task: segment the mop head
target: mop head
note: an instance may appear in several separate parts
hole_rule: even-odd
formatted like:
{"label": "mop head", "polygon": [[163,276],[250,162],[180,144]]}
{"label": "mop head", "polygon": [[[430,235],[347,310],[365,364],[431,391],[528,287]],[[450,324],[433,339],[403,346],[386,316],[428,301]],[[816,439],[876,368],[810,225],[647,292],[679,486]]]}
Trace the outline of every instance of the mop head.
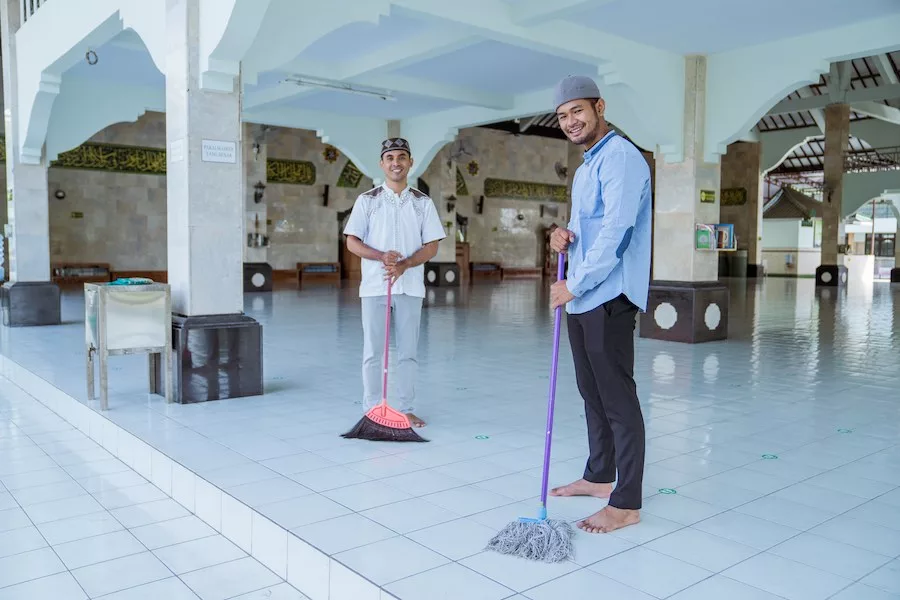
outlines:
{"label": "mop head", "polygon": [[349,439],[363,439],[372,441],[427,442],[414,431],[407,416],[383,403],[374,407],[347,433],[342,434],[342,437]]}
{"label": "mop head", "polygon": [[570,523],[562,520],[530,519],[521,519],[510,523],[489,542],[486,549],[505,554],[543,562],[554,563],[565,561],[573,555],[573,546],[572,539],[574,531]]}

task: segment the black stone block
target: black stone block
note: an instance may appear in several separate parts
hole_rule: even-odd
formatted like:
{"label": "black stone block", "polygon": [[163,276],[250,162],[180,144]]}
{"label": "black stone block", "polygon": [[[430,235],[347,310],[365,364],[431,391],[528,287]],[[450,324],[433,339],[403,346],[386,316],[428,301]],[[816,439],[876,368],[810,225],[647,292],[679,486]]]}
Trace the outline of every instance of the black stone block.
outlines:
{"label": "black stone block", "polygon": [[[263,394],[263,337],[262,326],[251,317],[240,314],[235,315],[173,316],[173,401],[184,404]],[[155,373],[157,389],[162,389],[163,380],[158,364]]]}
{"label": "black stone block", "polygon": [[727,339],[728,326],[729,292],[727,287],[717,282],[674,282],[659,281],[651,283],[647,311],[640,314],[640,337],[688,343],[700,343]]}
{"label": "black stone block", "polygon": [[890,281],[893,283],[900,283],[900,267],[896,268],[893,268],[890,273]]}
{"label": "black stone block", "polygon": [[244,292],[271,292],[273,289],[273,268],[267,263],[243,263],[243,286]]}
{"label": "black stone block", "polygon": [[60,288],[53,282],[5,282],[2,288],[2,302],[3,324],[9,327],[34,326],[57,325],[61,323],[61,311]]}
{"label": "black stone block", "polygon": [[425,264],[425,282],[426,286],[444,287],[458,287],[460,284],[460,277],[459,268],[456,263],[444,263],[430,262]]}
{"label": "black stone block", "polygon": [[840,265],[820,265],[816,270],[816,287],[842,287],[846,285],[848,280],[848,270],[846,266]]}
{"label": "black stone block", "polygon": [[763,265],[751,264],[747,264],[747,278],[757,278],[765,276],[765,270]]}

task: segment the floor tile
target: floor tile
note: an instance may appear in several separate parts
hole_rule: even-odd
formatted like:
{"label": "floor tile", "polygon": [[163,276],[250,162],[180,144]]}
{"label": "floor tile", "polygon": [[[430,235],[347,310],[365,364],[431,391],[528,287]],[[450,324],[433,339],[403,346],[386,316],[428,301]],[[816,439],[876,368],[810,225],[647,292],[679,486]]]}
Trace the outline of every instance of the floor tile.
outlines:
{"label": "floor tile", "polygon": [[0,533],[0,558],[22,553],[43,548],[47,546],[45,539],[35,527],[25,527],[23,528],[15,529]]}
{"label": "floor tile", "polygon": [[293,532],[309,543],[330,555],[394,537],[397,533],[359,514],[348,515],[322,521],[293,529]]}
{"label": "floor tile", "polygon": [[799,530],[804,531],[816,526],[836,516],[837,512],[814,508],[788,500],[767,496],[733,509],[737,512],[753,516]]}
{"label": "floor tile", "polygon": [[322,494],[354,511],[358,512],[408,499],[409,495],[380,481],[372,481],[330,490]]}
{"label": "floor tile", "polygon": [[69,570],[73,570],[86,566],[114,559],[141,553],[147,550],[129,531],[118,531],[53,546],[54,550]]}
{"label": "floor tile", "polygon": [[190,514],[185,508],[171,499],[164,499],[135,505],[110,511],[126,528],[133,528],[187,516]]}
{"label": "floor tile", "polygon": [[723,572],[724,576],[761,589],[790,600],[825,600],[852,583],[850,580],[786,559],[767,553],[762,553]]}
{"label": "floor tile", "polygon": [[803,505],[822,510],[835,512],[839,514],[850,510],[867,502],[865,498],[846,493],[817,486],[804,482],[789,487],[772,494],[773,498],[788,500]]}
{"label": "floor tile", "polygon": [[645,548],[635,548],[601,561],[590,566],[590,570],[658,598],[666,598],[712,575],[712,573],[708,571],[671,557]]}
{"label": "floor tile", "polygon": [[256,507],[263,505],[299,497],[311,494],[313,491],[291,479],[284,477],[275,477],[277,478],[263,480],[227,488],[226,491],[232,496],[251,507]]}
{"label": "floor tile", "polygon": [[274,586],[265,588],[237,596],[230,600],[309,600],[306,596],[302,594],[293,587],[286,583],[282,583]]}
{"label": "floor tile", "polygon": [[191,541],[165,547],[154,550],[155,556],[167,566],[174,574],[179,575],[246,557],[248,555],[220,534]]}
{"label": "floor tile", "polygon": [[483,551],[491,538],[495,536],[497,532],[484,525],[470,519],[463,518],[418,530],[408,534],[407,537],[452,560],[459,560],[479,553]]}
{"label": "floor tile", "polygon": [[56,574],[32,580],[0,589],[0,600],[36,600],[43,599],[88,600],[87,596],[69,572],[61,572]]}
{"label": "floor tile", "polygon": [[69,479],[59,482],[46,485],[24,488],[16,491],[12,494],[21,507],[57,500],[61,500],[85,495],[85,489],[74,480]]}
{"label": "floor tile", "polygon": [[149,552],[137,554],[84,567],[71,571],[74,577],[91,598],[96,597],[167,578],[173,574],[155,557]]}
{"label": "floor tile", "polygon": [[132,528],[131,532],[147,549],[152,550],[215,535],[216,531],[194,515],[182,517],[138,527]]}
{"label": "floor tile", "polygon": [[645,515],[641,514],[641,520],[638,524],[614,531],[610,535],[638,545],[647,543],[658,538],[683,528],[682,524],[649,514]]}
{"label": "floor tile", "polygon": [[38,529],[51,545],[56,545],[83,539],[124,529],[122,524],[107,512],[100,512],[37,525]]}
{"label": "floor tile", "polygon": [[21,528],[31,526],[32,524],[26,513],[20,508],[16,507],[0,511],[0,532],[4,532]]}
{"label": "floor tile", "polygon": [[256,561],[249,557],[191,572],[181,576],[182,581],[186,584],[203,600],[223,600],[275,585],[279,582],[279,578],[273,573]]}
{"label": "floor tile", "polygon": [[722,507],[717,506],[682,496],[660,494],[649,499],[643,503],[642,514],[649,514],[664,518],[683,525],[690,525],[725,511]]}
{"label": "floor tile", "polygon": [[757,588],[720,575],[715,575],[696,584],[671,597],[672,600],[783,600],[783,598]]}
{"label": "floor tile", "polygon": [[352,513],[350,509],[321,495],[309,495],[270,504],[265,504],[256,508],[259,512],[285,529],[292,529],[309,524],[334,518]]}
{"label": "floor tile", "polygon": [[900,600],[900,594],[892,594],[876,588],[860,583],[856,583],[841,591],[838,595],[833,596],[831,600]]}
{"label": "floor tile", "polygon": [[406,600],[455,600],[461,598],[468,600],[499,600],[507,598],[513,594],[512,590],[456,563],[451,563],[395,582],[386,586],[388,591]]}
{"label": "floor tile", "polygon": [[473,486],[465,486],[423,496],[422,500],[451,511],[462,516],[466,516],[492,509],[501,506],[515,503],[516,499]]}
{"label": "floor tile", "polygon": [[761,551],[765,550],[801,533],[800,531],[762,519],[733,511],[730,511],[692,525],[693,528],[710,534],[725,538]]}
{"label": "floor tile", "polygon": [[460,564],[485,576],[515,591],[522,592],[563,576],[579,569],[578,565],[570,561],[559,563],[537,563],[519,558],[500,554],[492,551],[486,551],[459,561]]}
{"label": "floor tile", "polygon": [[594,600],[598,598],[614,598],[618,600],[653,600],[654,597],[614,580],[587,569],[583,569],[578,571],[564,575],[547,583],[535,587],[524,592],[523,596],[535,600]]}
{"label": "floor tile", "polygon": [[36,525],[102,511],[105,509],[92,497],[88,495],[83,495],[76,497],[40,503],[23,507],[23,509],[31,520]]}
{"label": "floor tile", "polygon": [[855,581],[890,561],[890,557],[816,535],[804,533],[772,548],[767,552]]}
{"label": "floor tile", "polygon": [[66,568],[51,548],[43,548],[0,558],[0,588],[11,586],[28,581],[45,577],[66,571]]}
{"label": "floor tile", "polygon": [[422,529],[459,518],[460,514],[433,504],[423,499],[411,499],[364,511],[360,514],[398,533],[404,534]]}
{"label": "floor tile", "polygon": [[413,541],[402,537],[396,537],[336,554],[335,558],[353,570],[379,585],[390,583],[447,564],[449,560]]}
{"label": "floor tile", "polygon": [[900,595],[900,560],[894,560],[881,567],[862,579],[860,583],[894,594]]}
{"label": "floor tile", "polygon": [[192,592],[181,580],[175,577],[160,580],[103,596],[101,600],[199,600],[197,595]]}
{"label": "floor tile", "polygon": [[693,528],[685,528],[648,543],[645,547],[715,573],[722,571],[758,553],[757,549],[743,545],[731,540],[704,532]]}
{"label": "floor tile", "polygon": [[855,546],[873,552],[894,557],[900,555],[900,538],[895,530],[868,523],[848,516],[843,515],[809,530],[810,533]]}

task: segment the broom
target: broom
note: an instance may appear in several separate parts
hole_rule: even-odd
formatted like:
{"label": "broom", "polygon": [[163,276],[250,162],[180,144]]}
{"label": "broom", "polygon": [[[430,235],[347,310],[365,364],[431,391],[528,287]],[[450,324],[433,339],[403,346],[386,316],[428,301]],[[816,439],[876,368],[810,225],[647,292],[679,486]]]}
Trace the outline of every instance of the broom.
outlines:
{"label": "broom", "polygon": [[[552,359],[542,480],[541,505],[538,518],[521,517],[516,521],[511,522],[488,543],[487,549],[501,553],[546,562],[562,562],[573,555],[572,537],[575,531],[567,521],[547,519],[547,499],[553,420],[554,414],[562,307],[557,307],[555,318],[554,343]],[[563,280],[565,257],[561,252],[558,256],[558,280]]]}
{"label": "broom", "polygon": [[391,301],[392,280],[388,279],[388,283],[386,312],[382,398],[381,402],[367,412],[351,430],[343,434],[342,437],[375,441],[427,442],[414,431],[408,418],[405,414],[390,407],[387,402]]}

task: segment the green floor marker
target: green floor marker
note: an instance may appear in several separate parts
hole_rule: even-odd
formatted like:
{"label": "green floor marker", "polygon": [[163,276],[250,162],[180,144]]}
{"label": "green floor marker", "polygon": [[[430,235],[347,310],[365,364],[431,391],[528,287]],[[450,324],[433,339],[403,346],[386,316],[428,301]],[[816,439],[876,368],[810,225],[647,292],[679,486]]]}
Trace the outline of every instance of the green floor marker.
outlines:
{"label": "green floor marker", "polygon": [[475,436],[475,439],[482,440],[490,439],[489,438],[489,436],[485,435],[479,435]]}
{"label": "green floor marker", "polygon": [[852,433],[852,430],[850,429],[837,429],[838,433],[847,434]]}
{"label": "green floor marker", "polygon": [[766,454],[762,455],[762,458],[768,460],[773,460],[778,459],[778,456],[773,454]]}
{"label": "green floor marker", "polygon": [[676,490],[675,489],[667,488],[660,488],[662,489],[658,489],[659,493],[667,495],[672,495],[677,494]]}

